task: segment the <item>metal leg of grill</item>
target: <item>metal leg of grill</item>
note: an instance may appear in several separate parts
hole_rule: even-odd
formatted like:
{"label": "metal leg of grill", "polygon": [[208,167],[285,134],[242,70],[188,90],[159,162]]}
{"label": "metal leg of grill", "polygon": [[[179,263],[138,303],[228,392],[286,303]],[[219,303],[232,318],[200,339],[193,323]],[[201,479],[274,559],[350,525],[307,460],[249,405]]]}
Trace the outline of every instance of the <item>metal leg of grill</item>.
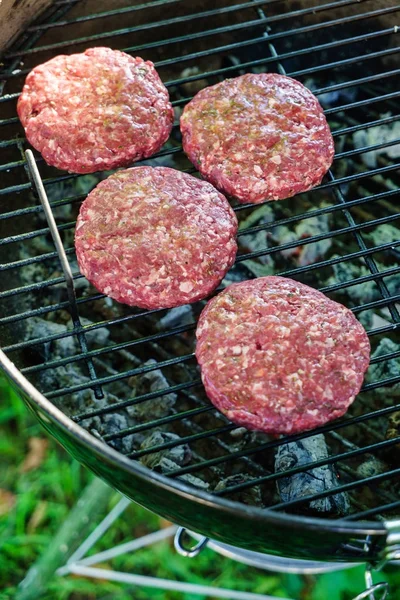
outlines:
{"label": "metal leg of grill", "polygon": [[66,565],[59,568],[56,573],[60,576],[71,574],[79,575],[92,578],[119,582],[137,586],[176,591],[198,595],[204,595],[235,600],[277,600],[277,598],[267,595],[197,584],[130,573],[100,568],[92,566],[104,561],[108,561],[116,557],[151,545],[162,540],[170,538],[180,529],[174,525],[168,527],[87,557],[85,555],[123,513],[131,502],[123,497],[118,503],[79,547],[68,560]]}
{"label": "metal leg of grill", "polygon": [[[195,584],[168,579],[142,575],[109,569],[98,568],[94,565],[140,549],[175,536],[175,547],[183,554],[189,557],[195,557],[206,544],[208,538],[201,538],[195,549],[180,551],[184,529],[174,525],[108,549],[85,558],[86,554],[124,512],[131,502],[123,497],[71,556],[65,565],[59,568],[55,574],[62,576],[73,574],[91,578],[119,582],[140,587],[170,590],[197,595],[204,595],[235,600],[279,600],[276,598],[268,595],[246,592],[200,584]],[[360,593],[354,600],[360,600],[369,598],[369,600],[383,600],[387,597],[388,585],[384,582],[374,584],[370,567],[366,567],[366,590]]]}

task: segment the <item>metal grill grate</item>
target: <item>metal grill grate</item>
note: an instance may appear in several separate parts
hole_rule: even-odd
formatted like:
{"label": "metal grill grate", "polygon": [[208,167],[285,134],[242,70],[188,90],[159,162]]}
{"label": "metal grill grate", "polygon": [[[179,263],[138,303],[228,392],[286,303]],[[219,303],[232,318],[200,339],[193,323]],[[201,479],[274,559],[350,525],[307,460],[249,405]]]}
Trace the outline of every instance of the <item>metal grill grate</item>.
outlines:
{"label": "metal grill grate", "polygon": [[[400,138],[382,138],[355,145],[354,134],[397,123],[398,69],[392,60],[399,48],[394,45],[397,29],[392,24],[400,7],[390,2],[378,9],[373,1],[343,0],[321,4],[305,0],[299,8],[276,0],[226,1],[185,3],[181,0],[159,0],[126,6],[122,0],[111,10],[91,13],[91,0],[58,2],[5,57],[1,79],[4,87],[0,101],[2,136],[0,143],[5,162],[0,165],[3,210],[0,216],[2,288],[0,294],[3,349],[21,367],[21,371],[75,420],[134,460],[148,461],[161,452],[191,446],[191,462],[170,468],[165,476],[184,479],[195,486],[208,485],[211,492],[252,503],[244,494],[261,489],[262,503],[274,510],[307,511],[311,502],[348,491],[352,508],[346,519],[391,516],[399,511],[399,435],[385,436],[388,418],[400,412],[399,326],[400,268],[398,264],[400,236],[389,238],[399,217],[394,206],[398,184],[398,164],[386,153],[378,154],[375,163],[362,161],[366,153],[394,149]],[[308,433],[273,440],[241,431],[207,402],[196,370],[193,349],[194,320],[205,303],[197,303],[186,321],[165,320],[168,310],[142,311],[119,306],[83,285],[84,278],[75,270],[76,307],[67,298],[57,254],[51,245],[41,206],[33,195],[24,154],[27,145],[14,108],[26,73],[35,65],[60,52],[74,52],[100,43],[154,60],[178,112],[197,89],[243,72],[277,70],[305,82],[321,100],[337,143],[335,162],[324,183],[308,193],[272,206],[271,218],[256,219],[260,206],[234,206],[241,223],[239,238],[241,249],[231,276],[241,279],[254,276],[270,263],[276,272],[308,283],[346,304],[365,321],[374,351],[370,373],[359,397],[345,418]],[[68,256],[74,261],[72,240],[76,211],[87,192],[101,178],[60,173],[36,157]],[[336,487],[287,501],[280,501],[274,485],[280,480],[324,465],[334,465],[341,479]],[[330,456],[274,473],[273,460],[277,447],[324,433]],[[166,164],[194,174],[195,170],[182,154],[176,122],[170,142],[146,164]],[[74,368],[85,370],[85,378],[55,386],[49,374],[65,369],[70,378]],[[159,383],[134,395],[131,387],[139,389],[144,375],[158,373]],[[155,431],[175,434],[155,443],[139,444]],[[265,233],[265,246],[258,249],[246,239]],[[37,318],[58,326],[40,333]],[[64,355],[52,357],[52,347],[66,343]],[[314,249],[314,260],[296,259],[306,249]],[[142,406],[140,418],[136,417],[116,418]],[[96,315],[99,321],[84,323],[78,316]],[[112,403],[95,405],[105,395],[112,395]],[[239,481],[228,478],[244,471],[247,477]],[[366,501],[364,491],[373,485],[374,493]],[[335,243],[336,252],[317,250]],[[66,310],[75,318],[70,325]],[[172,393],[177,400],[168,408]],[[319,231],[318,223],[329,224]]]}

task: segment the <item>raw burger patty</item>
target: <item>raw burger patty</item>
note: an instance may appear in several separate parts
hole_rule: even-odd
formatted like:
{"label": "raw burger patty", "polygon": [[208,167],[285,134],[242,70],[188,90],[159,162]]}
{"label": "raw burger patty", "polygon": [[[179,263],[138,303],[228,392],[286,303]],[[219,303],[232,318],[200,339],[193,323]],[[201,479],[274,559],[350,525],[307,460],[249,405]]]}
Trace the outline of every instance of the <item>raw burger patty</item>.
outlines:
{"label": "raw burger patty", "polygon": [[334,145],[332,136],[321,107],[316,97],[297,80],[278,74],[247,74],[233,79],[229,79],[200,91],[185,108],[180,121],[184,151],[203,176],[223,192],[235,197],[241,202],[259,203],[268,200],[283,199],[308,190],[320,183],[332,162],[334,154]]}
{"label": "raw burger patty", "polygon": [[344,414],[360,389],[369,363],[370,347],[366,332],[349,309],[331,300],[316,290],[289,279],[271,276],[231,285],[209,302],[201,314],[196,333],[197,339],[196,357],[201,367],[202,379],[207,393],[213,404],[231,420],[239,425],[273,434],[292,434],[317,427]]}
{"label": "raw burger patty", "polygon": [[161,81],[152,62],[132,57],[125,53],[107,48],[100,47],[88,49],[84,53],[69,55],[60,55],[33,69],[28,75],[18,103],[18,114],[29,142],[41,153],[48,164],[59,168],[78,173],[87,173],[115,168],[154,154],[168,138],[172,127],[174,115],[167,90]]}
{"label": "raw burger patty", "polygon": [[217,286],[234,261],[237,249],[235,237],[237,230],[237,219],[226,198],[208,183],[187,174],[165,167],[137,167],[118,172],[100,183],[89,195],[82,205],[77,222],[75,241],[77,257],[81,273],[101,292],[123,303],[150,309],[176,306],[192,302],[205,297]]}

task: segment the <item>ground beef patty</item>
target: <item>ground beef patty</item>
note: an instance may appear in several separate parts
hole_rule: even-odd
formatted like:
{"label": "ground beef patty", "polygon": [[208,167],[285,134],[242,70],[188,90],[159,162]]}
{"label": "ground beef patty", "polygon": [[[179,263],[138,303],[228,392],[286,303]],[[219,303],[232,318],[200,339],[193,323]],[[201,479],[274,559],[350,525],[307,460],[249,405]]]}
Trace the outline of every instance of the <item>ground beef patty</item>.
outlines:
{"label": "ground beef patty", "polygon": [[91,48],[80,54],[60,55],[33,69],[28,75],[18,103],[18,114],[30,143],[41,153],[48,164],[72,172],[85,173],[125,166],[132,162],[153,155],[168,138],[172,127],[174,115],[167,90],[162,83],[152,63],[109,48]]}
{"label": "ground beef patty", "polygon": [[181,128],[185,152],[204,177],[222,191],[236,198],[241,202],[259,203],[268,200],[283,199],[308,190],[320,183],[332,162],[334,154],[334,145],[332,136],[321,107],[315,96],[298,81],[282,75],[271,73],[247,74],[233,79],[229,79],[200,91],[185,108],[181,118]]}
{"label": "ground beef patty", "polygon": [[196,357],[201,367],[202,379],[209,397],[215,406],[231,420],[239,425],[273,434],[290,434],[314,428],[344,414],[360,389],[369,362],[370,346],[366,332],[349,309],[329,299],[318,291],[290,279],[271,276],[231,285],[209,302],[201,314],[196,333],[197,339]]}
{"label": "ground beef patty", "polygon": [[235,237],[237,230],[237,219],[226,198],[208,183],[187,174],[165,167],[137,167],[118,172],[100,183],[89,195],[82,205],[77,223],[75,241],[78,262],[81,272],[97,289],[120,302],[149,309],[178,306],[206,297],[219,283],[234,261],[237,249]]}

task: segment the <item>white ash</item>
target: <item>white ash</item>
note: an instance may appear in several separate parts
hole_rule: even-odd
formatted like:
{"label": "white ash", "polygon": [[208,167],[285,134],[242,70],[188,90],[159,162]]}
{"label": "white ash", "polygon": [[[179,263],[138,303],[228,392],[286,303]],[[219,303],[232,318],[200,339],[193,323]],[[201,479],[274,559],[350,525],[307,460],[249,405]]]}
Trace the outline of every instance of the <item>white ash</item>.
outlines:
{"label": "white ash", "polygon": [[[346,104],[354,102],[356,99],[358,92],[357,88],[353,87],[351,88],[346,88],[326,92],[318,95],[318,100],[324,108],[331,107],[341,104]],[[321,82],[311,77],[304,80],[304,85],[312,91],[313,91],[321,87]],[[344,81],[346,81],[339,76],[336,80],[324,79],[324,87],[335,85]]]}
{"label": "white ash", "polygon": [[232,430],[229,434],[236,450],[240,450],[246,448],[263,444],[267,442],[271,439],[269,435],[262,432],[249,430],[243,427],[239,427],[239,428]]}
{"label": "white ash", "polygon": [[240,427],[230,431],[229,435],[235,440],[235,441],[239,439],[240,440],[246,435],[248,431],[247,429],[243,427]]}
{"label": "white ash", "polygon": [[[400,358],[398,357],[371,364],[366,374],[366,382],[369,383],[385,380],[400,376]],[[399,349],[399,345],[391,340],[390,338],[384,337],[380,341],[378,346],[372,354],[370,358],[376,358],[397,352]],[[378,388],[373,390],[373,394],[385,399],[391,403],[400,397],[400,384],[398,383],[390,387],[390,394],[387,387]]]}
{"label": "white ash", "polygon": [[[140,462],[148,468],[165,472],[171,471],[179,467],[187,465],[192,460],[192,453],[188,444],[181,444],[174,447],[145,455],[140,458]],[[159,431],[155,431],[142,442],[140,449],[145,450],[149,448],[171,442],[179,441],[180,437],[176,434]]]}
{"label": "white ash", "polygon": [[[41,350],[46,361],[51,359],[68,357],[79,353],[79,343],[76,336],[73,332],[73,324],[71,320],[65,324],[60,324],[55,322],[42,319],[37,316],[28,320],[25,335],[26,340],[30,340],[46,338],[53,335],[62,334],[71,331],[71,335],[46,342],[38,342],[38,346]],[[105,346],[109,338],[109,332],[105,326],[97,329],[89,330],[85,333],[86,340],[90,346],[98,346],[100,347]],[[81,318],[81,325],[90,325],[93,323],[89,319]]]}
{"label": "white ash", "polygon": [[[79,277],[81,278],[74,279],[74,286],[75,290],[82,290],[86,295],[90,288],[90,284],[88,280],[84,277]],[[76,260],[69,258],[69,261],[72,273],[79,273],[79,268]],[[66,297],[67,297],[66,285],[65,281],[60,283],[53,286],[54,290],[62,290]]]}
{"label": "white ash", "polygon": [[[102,415],[101,417],[95,417],[87,427],[91,433],[97,432],[97,437],[103,438],[104,435],[113,434],[117,434],[124,429],[128,428],[129,424],[127,417],[120,412],[118,413],[114,413]],[[133,451],[134,435],[130,435],[120,438],[116,438],[107,442],[111,446],[115,449],[125,454]]]}
{"label": "white ash", "polygon": [[[177,396],[175,393],[169,393],[152,399],[126,408],[129,415],[136,418],[140,421],[145,420],[146,422],[151,414],[151,419],[158,419],[167,416],[171,413],[176,402]],[[135,390],[135,395],[137,396],[165,389],[169,387],[169,383],[160,369],[156,369],[135,377],[130,378],[129,383]],[[156,365],[157,361],[153,359],[149,359],[142,366]]]}
{"label": "white ash", "polygon": [[[275,216],[272,207],[267,204],[252,211],[245,219],[240,222],[240,231],[244,230],[251,227],[265,225],[274,221]],[[239,237],[240,246],[251,252],[267,249],[268,245],[268,238],[267,229],[262,230],[248,235],[243,235]],[[273,259],[268,255],[258,257],[258,262],[270,268],[265,274],[271,274],[273,267]]]}
{"label": "white ash", "polygon": [[[197,79],[199,80],[190,81],[186,83],[181,84],[180,86],[183,92],[189,96],[195,94],[205,87],[209,85],[208,81],[205,79]],[[198,66],[194,66],[192,67],[188,67],[182,70],[180,74],[180,79],[185,79],[194,76],[200,75],[202,72]]]}
{"label": "white ash", "polygon": [[[82,370],[83,362],[77,361],[61,366],[40,371],[35,377],[40,388],[45,393],[50,390],[65,388],[89,382],[90,380],[86,373],[86,365]],[[100,407],[114,403],[117,399],[110,394],[105,394],[104,400],[96,400],[92,389],[85,389],[53,401],[68,414],[73,414],[91,408]],[[40,354],[40,363],[69,357],[81,353],[77,337],[73,334],[63,338],[39,343],[34,347],[34,351]],[[61,324],[39,318],[32,318],[28,320],[25,335],[26,340],[46,338],[53,335],[65,333],[72,328],[72,322]],[[108,338],[109,332],[103,327],[90,332],[86,338],[91,345],[104,345]],[[90,324],[90,320],[84,319],[83,324]]]}
{"label": "white ash", "polygon": [[[105,327],[102,327],[94,329],[89,329],[85,331],[85,335],[87,342],[89,346],[95,346],[102,347],[106,346],[109,341],[110,331]],[[93,325],[93,322],[85,317],[81,317],[80,321],[83,327]],[[70,325],[72,328],[72,321]]]}
{"label": "white ash", "polygon": [[[360,277],[367,275],[370,275],[370,271],[366,266],[347,261],[343,261],[332,265],[333,275],[326,280],[326,285],[328,286],[349,281],[354,281]],[[353,285],[347,288],[344,288],[339,292],[350,296],[355,303],[367,303],[377,299],[379,292],[374,281],[369,281],[358,285]],[[332,259],[340,258],[339,254],[333,254]]]}
{"label": "white ash", "polygon": [[389,224],[383,224],[371,230],[364,234],[364,237],[372,242],[374,246],[377,246],[397,241],[399,240],[399,229]]}
{"label": "white ash", "polygon": [[[166,474],[190,463],[192,456],[191,450],[187,444],[181,444],[173,448],[161,450],[158,452],[149,454],[141,457],[140,462],[145,466],[153,470]],[[165,432],[155,431],[141,443],[141,449],[146,449],[159,444],[165,443],[169,441],[176,441],[180,439],[179,435]],[[209,483],[198,477],[188,474],[183,474],[179,479],[196,487],[205,490],[209,489]]]}
{"label": "white ash", "polygon": [[[262,496],[260,486],[255,485],[230,494],[226,496],[227,498],[244,503],[248,505],[259,506],[263,506]],[[224,479],[220,480],[214,489],[215,492],[219,492],[224,490],[229,487],[244,483],[251,482],[253,478],[249,475],[244,473],[239,473],[227,477]]]}
{"label": "white ash", "polygon": [[[43,342],[39,341],[37,346],[35,346],[35,350],[41,354],[45,362],[52,359],[68,357],[76,353],[76,341],[73,334],[72,335],[55,340]],[[66,325],[45,320],[37,317],[27,320],[25,335],[26,341],[46,338],[50,336],[66,333],[68,329]]]}
{"label": "white ash", "polygon": [[[105,172],[98,172],[100,173],[80,175],[71,179],[59,182],[52,183],[52,185],[48,188],[47,192],[50,202],[54,202],[68,198],[72,198],[79,195],[85,196],[103,179],[104,179],[110,174]],[[67,204],[65,210],[75,210],[74,204]],[[71,212],[66,214],[68,221],[71,215]],[[60,207],[54,210],[60,210]]]}
{"label": "white ash", "polygon": [[205,491],[209,489],[210,485],[209,483],[201,479],[200,478],[190,474],[185,474],[181,476],[178,479]]}
{"label": "white ash", "polygon": [[[272,241],[280,246],[326,233],[330,232],[330,215],[324,214],[315,217],[305,218],[295,225],[293,230],[286,226],[279,226],[272,229],[269,235]],[[282,250],[280,253],[284,258],[290,258],[299,266],[304,266],[312,264],[323,258],[332,246],[332,240],[330,238]],[[313,208],[306,212],[313,212]]]}
{"label": "white ash", "polygon": [[194,322],[194,317],[191,305],[184,305],[182,306],[176,307],[169,310],[165,316],[160,319],[159,324],[159,330],[167,330],[171,328],[185,325],[190,324]]}
{"label": "white ash", "polygon": [[[324,465],[309,470],[300,472],[277,480],[277,489],[282,502],[287,502],[300,499],[303,497],[316,494],[336,488],[339,484],[338,478],[333,465]],[[319,434],[311,437],[281,445],[277,449],[275,457],[275,472],[279,473],[300,466],[304,466],[315,461],[328,458],[328,449],[323,435]],[[344,515],[348,513],[350,508],[349,499],[346,493],[341,492],[337,494],[311,501],[308,506],[311,512]],[[306,504],[299,505],[299,510],[303,511]]]}
{"label": "white ash", "polygon": [[[331,216],[328,214],[323,214],[318,216],[304,219],[297,224],[295,228],[295,233],[298,240],[319,235],[330,231],[330,222]],[[300,266],[304,266],[312,264],[322,259],[331,247],[332,245],[332,239],[330,238],[307,244],[299,247],[296,262]]]}
{"label": "white ash", "polygon": [[359,478],[361,479],[365,478],[369,478],[379,474],[387,472],[389,469],[387,464],[381,460],[371,456],[367,460],[357,467],[356,471]]}
{"label": "white ash", "polygon": [[368,323],[366,319],[362,320],[362,314],[366,314],[370,315],[370,311],[363,313],[359,314],[357,318],[362,322],[364,326],[370,329],[377,329],[388,326],[388,325],[392,325],[390,312],[386,307],[380,311],[383,315],[383,316],[373,313],[370,317]]}
{"label": "white ash", "polygon": [[[355,148],[360,148],[389,142],[399,140],[400,136],[400,121],[395,121],[385,125],[381,125],[364,130],[356,131],[353,135],[353,140]],[[361,154],[362,161],[370,168],[376,168],[378,163],[378,156],[385,155],[393,159],[400,157],[400,142],[394,145]],[[382,119],[391,116],[391,113],[380,115]]]}
{"label": "white ash", "polygon": [[[298,237],[294,231],[289,229],[287,226],[280,225],[272,228],[268,235],[269,239],[272,241],[274,246],[280,246],[292,243],[298,241]],[[299,251],[296,247],[285,249],[280,251],[281,255],[286,258],[289,258],[295,255]]]}

